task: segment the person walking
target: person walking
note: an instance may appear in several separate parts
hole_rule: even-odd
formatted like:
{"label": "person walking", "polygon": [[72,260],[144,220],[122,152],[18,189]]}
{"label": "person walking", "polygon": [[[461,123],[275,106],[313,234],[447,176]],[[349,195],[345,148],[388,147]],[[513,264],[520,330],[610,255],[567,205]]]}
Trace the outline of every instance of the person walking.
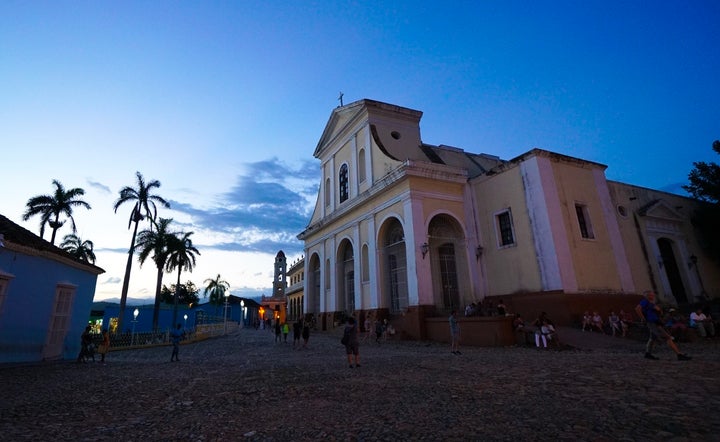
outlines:
{"label": "person walking", "polygon": [[170,332],[170,336],[173,347],[171,358],[171,362],[175,361],[179,361],[179,344],[183,337],[184,333],[181,329],[181,324],[177,324],[176,328]]}
{"label": "person walking", "polygon": [[660,307],[655,304],[655,293],[652,291],[646,291],[644,294],[645,296],[636,307],[636,312],[639,318],[645,322],[649,332],[649,338],[646,345],[645,359],[658,360],[659,358],[653,355],[652,352],[655,341],[661,338],[665,340],[667,344],[675,353],[679,361],[687,361],[692,358],[682,353],[670,334],[664,329],[661,323],[660,316],[661,311]]}
{"label": "person walking", "polygon": [[284,342],[287,343],[287,339],[289,332],[289,326],[286,321],[282,326],[282,330]]}
{"label": "person walking", "polygon": [[91,330],[92,328],[89,324],[85,329],[81,336],[81,348],[77,358],[78,363],[86,363],[88,358],[92,357],[94,362],[94,355],[92,349],[92,341]]}
{"label": "person walking", "polygon": [[353,368],[353,358],[356,369],[360,367],[360,363],[358,333],[358,328],[354,317],[350,316],[347,320],[347,323],[344,330],[343,340],[345,343],[346,352],[349,368]]}
{"label": "person walking", "polygon": [[281,327],[280,322],[279,320],[275,320],[274,331],[275,329],[275,342],[281,342]]}
{"label": "person walking", "polygon": [[303,343],[302,348],[307,348],[307,346],[310,334],[310,327],[308,321],[303,321],[303,325],[302,332]]}
{"label": "person walking", "polygon": [[459,355],[463,354],[459,351],[460,333],[460,328],[459,324],[457,320],[457,310],[452,310],[449,320],[451,339],[451,352],[454,354]]}
{"label": "person walking", "polygon": [[110,343],[109,333],[107,329],[103,329],[102,334],[102,342],[98,348],[98,352],[101,356],[101,363],[104,364],[106,355],[109,351]]}
{"label": "person walking", "polygon": [[375,321],[375,325],[376,343],[380,344],[380,340],[383,334],[383,325],[382,323],[379,319]]}

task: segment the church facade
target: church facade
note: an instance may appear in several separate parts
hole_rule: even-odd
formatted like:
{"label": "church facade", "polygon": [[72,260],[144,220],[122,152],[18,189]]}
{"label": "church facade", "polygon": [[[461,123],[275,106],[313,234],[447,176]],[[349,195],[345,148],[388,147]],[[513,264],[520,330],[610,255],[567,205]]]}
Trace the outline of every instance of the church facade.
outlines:
{"label": "church facade", "polygon": [[670,304],[694,303],[719,294],[720,269],[704,255],[690,221],[696,200],[605,179],[605,165],[536,148],[508,161],[488,154],[474,154],[455,147],[425,144],[420,138],[420,111],[366,99],[334,109],[313,155],[320,160],[322,179],[314,212],[306,229],[297,236],[304,242],[304,312],[316,315],[325,328],[336,324],[338,315],[375,316],[399,322],[409,337],[422,338],[425,318],[443,316],[486,298],[501,297],[516,310],[532,314],[530,307],[543,302],[569,322],[579,309],[605,301],[635,303],[643,290],[655,290],[662,302]]}

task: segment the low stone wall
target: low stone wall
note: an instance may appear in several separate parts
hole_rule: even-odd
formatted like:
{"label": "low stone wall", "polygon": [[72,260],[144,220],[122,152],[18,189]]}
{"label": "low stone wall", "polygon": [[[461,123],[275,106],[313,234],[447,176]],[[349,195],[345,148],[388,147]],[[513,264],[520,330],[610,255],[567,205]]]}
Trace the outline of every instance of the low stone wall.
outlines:
{"label": "low stone wall", "polygon": [[[509,346],[515,344],[515,337],[512,328],[512,324],[513,318],[509,316],[494,316],[492,317],[458,317],[458,321],[461,331],[461,345],[476,346]],[[449,318],[427,318],[425,321],[425,328],[427,339],[436,342],[450,342]]]}
{"label": "low stone wall", "polygon": [[533,293],[489,297],[495,306],[501,298],[509,312],[521,314],[527,324],[531,324],[543,310],[558,325],[574,326],[580,324],[584,311],[597,311],[605,321],[612,309],[618,314],[621,309],[631,313],[634,319],[636,315],[634,310],[642,298],[642,295],[605,293],[594,294],[576,293],[565,293],[561,291]]}

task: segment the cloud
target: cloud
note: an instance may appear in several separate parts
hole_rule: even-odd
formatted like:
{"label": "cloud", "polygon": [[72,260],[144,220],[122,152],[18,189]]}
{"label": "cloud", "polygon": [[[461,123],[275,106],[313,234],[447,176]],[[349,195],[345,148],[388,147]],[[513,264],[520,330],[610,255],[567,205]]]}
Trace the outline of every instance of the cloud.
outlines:
{"label": "cloud", "polygon": [[100,284],[118,284],[121,282],[121,278],[117,277],[110,277]]}
{"label": "cloud", "polygon": [[99,190],[104,193],[108,194],[112,194],[113,193],[109,187],[103,184],[98,182],[92,181],[88,178],[87,182],[90,186]]}
{"label": "cloud", "polygon": [[291,167],[274,158],[268,160],[245,164],[245,173],[239,175],[231,191],[220,195],[215,207],[201,209],[189,204],[176,201],[169,201],[173,210],[189,216],[192,222],[177,222],[176,225],[186,230],[202,231],[205,238],[212,238],[205,244],[196,243],[196,247],[233,251],[264,252],[268,250],[283,250],[291,252],[302,250],[303,245],[295,236],[308,225],[317,194],[319,177],[319,168],[312,161],[303,161],[296,167]]}

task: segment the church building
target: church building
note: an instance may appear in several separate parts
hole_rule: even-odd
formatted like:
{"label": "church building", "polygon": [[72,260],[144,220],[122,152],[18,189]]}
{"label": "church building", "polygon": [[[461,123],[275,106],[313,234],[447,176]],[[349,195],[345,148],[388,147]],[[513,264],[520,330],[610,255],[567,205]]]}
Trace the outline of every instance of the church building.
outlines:
{"label": "church building", "polygon": [[461,313],[468,303],[501,298],[511,311],[533,316],[545,309],[559,322],[570,322],[590,306],[634,306],[643,290],[655,290],[661,302],[674,305],[704,301],[720,293],[720,269],[703,252],[690,221],[697,200],[605,179],[605,165],[536,148],[508,161],[493,155],[470,153],[456,147],[423,143],[420,133],[421,111],[366,99],[334,108],[314,152],[323,174],[317,201],[309,224],[297,237],[305,243],[303,311],[316,316],[324,330],[337,324],[337,319],[352,314],[362,321],[366,315],[391,320],[409,338],[424,338],[428,318],[446,318],[453,309]]}

